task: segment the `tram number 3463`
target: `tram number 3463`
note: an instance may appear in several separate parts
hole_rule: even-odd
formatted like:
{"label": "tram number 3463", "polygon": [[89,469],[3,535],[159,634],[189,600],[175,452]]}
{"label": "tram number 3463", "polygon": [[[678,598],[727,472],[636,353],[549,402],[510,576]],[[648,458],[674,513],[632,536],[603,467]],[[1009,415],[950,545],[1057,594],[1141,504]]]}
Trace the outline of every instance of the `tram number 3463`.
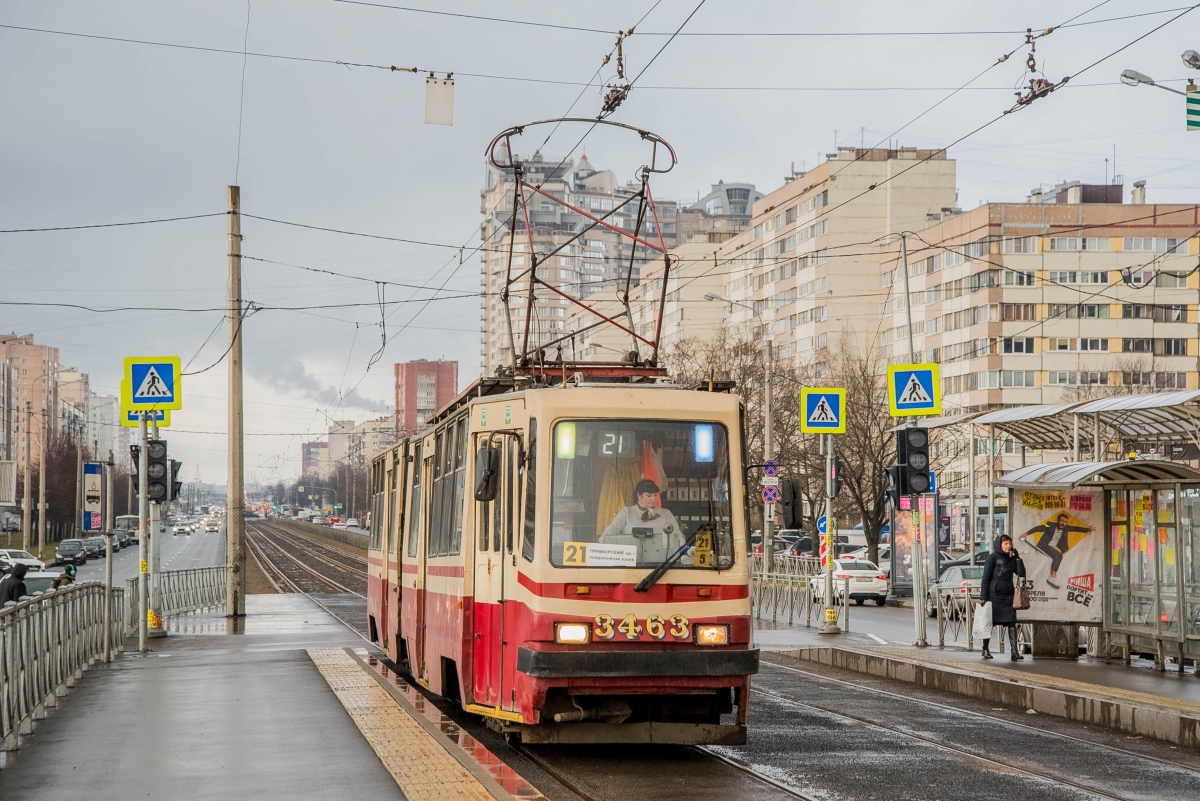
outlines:
{"label": "tram number 3463", "polygon": [[669,618],[665,618],[659,615],[651,615],[644,621],[644,625],[640,624],[633,614],[629,614],[618,623],[611,615],[601,614],[595,617],[594,638],[602,640],[611,640],[620,632],[627,640],[636,640],[641,638],[643,634],[654,640],[661,640],[667,637],[677,640],[689,640],[691,636],[691,628],[689,620],[681,615],[674,615]]}

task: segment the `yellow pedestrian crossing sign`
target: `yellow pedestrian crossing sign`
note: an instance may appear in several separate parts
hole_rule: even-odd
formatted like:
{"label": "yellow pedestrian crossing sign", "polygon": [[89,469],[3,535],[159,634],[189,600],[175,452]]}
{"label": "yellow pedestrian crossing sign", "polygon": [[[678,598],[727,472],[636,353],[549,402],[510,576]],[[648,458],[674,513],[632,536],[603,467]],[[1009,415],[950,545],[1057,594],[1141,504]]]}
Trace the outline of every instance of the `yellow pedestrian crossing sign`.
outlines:
{"label": "yellow pedestrian crossing sign", "polygon": [[160,429],[171,426],[171,410],[159,408],[131,408],[124,405],[124,398],[131,394],[128,389],[126,380],[122,379],[120,383],[120,396],[122,400],[122,405],[120,411],[120,423],[121,427],[138,428],[140,424],[140,413],[148,413],[148,422],[154,421]]}
{"label": "yellow pedestrian crossing sign", "polygon": [[127,409],[139,410],[182,409],[180,357],[175,356],[126,357],[124,361],[125,366],[122,399],[122,406]]}
{"label": "yellow pedestrian crossing sign", "polygon": [[846,430],[845,408],[846,390],[842,388],[801,388],[801,432],[806,433],[831,434],[843,434]]}
{"label": "yellow pedestrian crossing sign", "polygon": [[895,365],[888,367],[888,397],[890,414],[895,417],[937,415],[941,413],[939,366],[934,363],[921,364]]}

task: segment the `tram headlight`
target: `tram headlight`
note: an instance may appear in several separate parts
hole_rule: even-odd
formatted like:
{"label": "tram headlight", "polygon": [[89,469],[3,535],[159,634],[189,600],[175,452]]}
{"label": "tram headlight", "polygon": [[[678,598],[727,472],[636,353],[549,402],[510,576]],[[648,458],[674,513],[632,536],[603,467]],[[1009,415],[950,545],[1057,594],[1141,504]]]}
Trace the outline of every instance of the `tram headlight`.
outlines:
{"label": "tram headlight", "polygon": [[697,645],[710,646],[727,645],[729,641],[729,627],[725,625],[706,624],[696,626],[695,631],[695,641]]}
{"label": "tram headlight", "polygon": [[571,623],[561,622],[555,624],[555,642],[562,644],[587,644],[590,640],[590,633],[589,626],[585,623]]}

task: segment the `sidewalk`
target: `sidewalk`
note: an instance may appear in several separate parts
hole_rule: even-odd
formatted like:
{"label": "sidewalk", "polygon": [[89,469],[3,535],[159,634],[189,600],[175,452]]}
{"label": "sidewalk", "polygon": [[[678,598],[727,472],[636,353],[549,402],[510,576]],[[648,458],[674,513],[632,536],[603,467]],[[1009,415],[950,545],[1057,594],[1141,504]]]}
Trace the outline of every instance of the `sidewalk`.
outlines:
{"label": "sidewalk", "polygon": [[[890,642],[882,645],[868,634],[853,633],[855,621],[851,618],[851,634],[821,635],[813,628],[756,620],[755,642],[765,653],[774,652],[874,676],[888,678],[1018,708],[1023,708],[1181,745],[1200,748],[1200,681],[1194,673],[1161,672],[1148,667],[1126,667],[1122,662],[1082,657],[1078,660],[1025,659],[1019,663],[1010,661],[1007,654],[997,653],[995,660],[983,661],[977,651],[966,651],[965,642],[940,648],[935,645],[922,648]],[[936,637],[936,624],[930,631]]]}
{"label": "sidewalk", "polygon": [[[381,738],[401,744],[393,735],[398,726],[409,732],[401,750],[392,749],[391,761],[411,761],[412,752],[437,755],[450,748],[420,728],[342,649],[365,646],[365,642],[303,595],[248,595],[246,619],[234,623],[219,612],[178,617],[169,637],[153,641],[153,651],[145,655],[127,652],[111,664],[94,666],[53,715],[39,724],[18,750],[9,754],[0,771],[0,797],[33,801],[44,799],[228,799],[251,798],[326,799],[354,796],[409,801],[450,797],[427,768],[427,784],[406,795],[373,746]],[[453,798],[491,798],[487,793],[460,793]],[[362,698],[370,698],[374,706],[362,707]]]}

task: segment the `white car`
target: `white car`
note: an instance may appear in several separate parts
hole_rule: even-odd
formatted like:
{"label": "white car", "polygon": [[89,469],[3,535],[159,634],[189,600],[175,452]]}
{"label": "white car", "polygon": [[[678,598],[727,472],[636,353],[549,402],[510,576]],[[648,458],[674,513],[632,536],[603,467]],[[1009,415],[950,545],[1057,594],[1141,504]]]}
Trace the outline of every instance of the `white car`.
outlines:
{"label": "white car", "polygon": [[[880,607],[885,605],[888,589],[887,577],[879,567],[868,561],[843,560],[836,561],[833,574],[833,584],[835,600],[841,600],[846,586],[846,579],[849,579],[849,598],[861,606],[867,599],[873,599]],[[810,586],[814,599],[821,603],[825,603],[825,574],[821,573],[810,578]]]}
{"label": "white car", "polygon": [[353,517],[346,520],[346,526],[349,528],[359,528],[360,524],[358,519]]}
{"label": "white car", "polygon": [[181,523],[174,526],[173,536],[178,536],[179,534],[190,535],[192,532],[191,526]]}
{"label": "white car", "polygon": [[220,528],[218,523],[214,521],[211,521],[206,524],[205,529],[206,533],[215,533],[219,532]]}
{"label": "white car", "polygon": [[39,560],[27,551],[19,549],[0,549],[0,572],[7,572],[14,564],[25,564],[29,567],[30,571],[43,571],[45,566],[43,562]]}

